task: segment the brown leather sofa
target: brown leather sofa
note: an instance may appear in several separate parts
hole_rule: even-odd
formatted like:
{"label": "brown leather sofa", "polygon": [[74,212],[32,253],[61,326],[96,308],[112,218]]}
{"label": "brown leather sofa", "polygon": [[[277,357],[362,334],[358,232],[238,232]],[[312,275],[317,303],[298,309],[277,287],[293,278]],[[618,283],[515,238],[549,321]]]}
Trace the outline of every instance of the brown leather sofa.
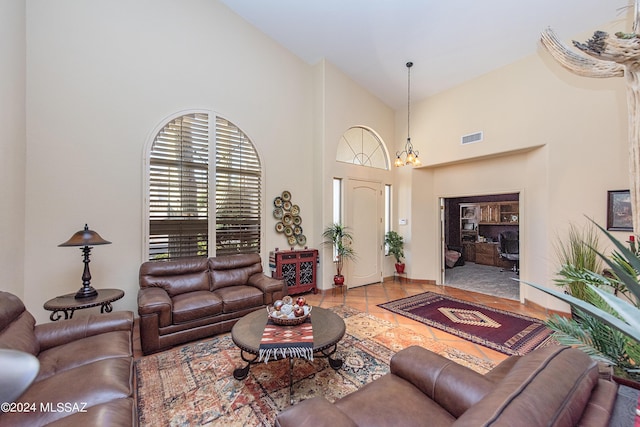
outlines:
{"label": "brown leather sofa", "polygon": [[600,378],[597,364],[580,350],[557,346],[539,349],[520,357],[514,356],[507,359],[484,376],[421,347],[413,346],[394,354],[390,364],[390,373],[377,379],[358,390],[332,403],[321,397],[306,400],[277,415],[276,426],[283,427],[308,425],[333,427],[344,426],[466,426],[470,427],[491,426],[527,426],[608,426],[617,394],[617,384]]}
{"label": "brown leather sofa", "polygon": [[140,331],[143,354],[149,354],[180,344],[230,331],[240,317],[272,303],[286,294],[285,282],[264,275],[260,256],[256,254],[239,254],[209,258],[194,258],[171,261],[150,261],[142,264],[139,271],[138,311],[140,318]]}
{"label": "brown leather sofa", "polygon": [[39,371],[34,381],[17,400],[0,412],[0,426],[126,426],[137,426],[137,409],[134,397],[133,357],[132,346],[133,312],[116,312],[79,317],[67,320],[36,325],[34,317],[28,312],[20,299],[12,294],[0,291],[0,348],[14,350],[34,355],[39,361]]}

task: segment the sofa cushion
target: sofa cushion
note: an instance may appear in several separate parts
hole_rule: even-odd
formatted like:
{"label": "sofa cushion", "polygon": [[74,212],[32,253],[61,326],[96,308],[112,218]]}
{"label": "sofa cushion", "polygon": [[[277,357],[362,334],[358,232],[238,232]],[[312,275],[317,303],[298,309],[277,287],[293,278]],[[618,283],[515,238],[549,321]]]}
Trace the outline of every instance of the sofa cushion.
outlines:
{"label": "sofa cushion", "polygon": [[223,313],[232,313],[255,307],[261,307],[264,303],[264,294],[258,289],[252,286],[239,285],[218,289],[212,293],[216,295],[223,301]]}
{"label": "sofa cushion", "polygon": [[260,255],[256,254],[239,254],[235,255],[215,257],[209,259],[209,266],[211,278],[211,291],[225,287],[237,285],[247,285],[250,276],[254,274],[263,272]]}
{"label": "sofa cushion", "polygon": [[123,331],[114,331],[73,341],[67,344],[49,349],[42,352],[37,356],[40,363],[40,369],[36,381],[39,381],[61,372],[108,358],[127,357],[133,357],[132,352],[131,333]]}
{"label": "sofa cushion", "polygon": [[540,349],[520,358],[513,367],[496,386],[494,390],[462,415],[455,424],[462,426],[513,426],[523,420],[527,420],[527,426],[572,426],[577,425],[599,379],[597,364],[583,352],[565,347],[549,347]]}
{"label": "sofa cushion", "polygon": [[139,275],[139,279],[140,287],[158,287],[162,288],[171,296],[177,295],[190,292],[210,289],[208,270],[208,262],[207,258],[200,257],[169,261],[151,261],[143,263],[140,268]]}
{"label": "sofa cushion", "polygon": [[0,348],[11,349],[25,352],[33,355],[37,355],[39,351],[39,345],[34,333],[35,319],[29,312],[27,312],[23,303],[19,298],[12,294],[0,291]]}
{"label": "sofa cushion", "polygon": [[335,402],[336,406],[359,426],[422,426],[428,425],[441,427],[450,425],[455,421],[454,417],[409,382],[393,374],[387,374],[366,385],[356,391]]}
{"label": "sofa cushion", "polygon": [[[37,408],[36,412],[21,412],[0,414],[0,424],[14,427],[23,426],[28,427],[45,425],[70,415],[78,410],[89,410],[93,407],[117,399],[124,399],[129,397],[133,394],[132,377],[133,358],[113,358],[99,361],[62,372],[58,374],[42,380],[34,382],[17,401],[25,403],[41,403],[51,405],[50,410]],[[79,404],[70,411],[64,410],[60,411],[52,410],[60,403]]]}
{"label": "sofa cushion", "polygon": [[194,320],[217,315],[223,312],[223,304],[221,298],[208,290],[185,293],[173,297],[173,323],[175,324],[188,322]]}

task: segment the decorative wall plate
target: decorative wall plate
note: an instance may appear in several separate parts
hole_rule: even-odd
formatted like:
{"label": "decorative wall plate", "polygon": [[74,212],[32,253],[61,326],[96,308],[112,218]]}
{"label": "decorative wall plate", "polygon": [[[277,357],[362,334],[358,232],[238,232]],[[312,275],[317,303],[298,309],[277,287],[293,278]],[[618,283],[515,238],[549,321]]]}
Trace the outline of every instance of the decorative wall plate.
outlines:
{"label": "decorative wall plate", "polygon": [[276,220],[275,228],[276,232],[284,234],[288,243],[292,248],[296,245],[305,246],[307,240],[303,233],[303,228],[301,227],[302,219],[300,215],[301,210],[300,206],[291,202],[291,192],[285,190],[278,196],[274,198],[273,202],[274,206],[273,215]]}

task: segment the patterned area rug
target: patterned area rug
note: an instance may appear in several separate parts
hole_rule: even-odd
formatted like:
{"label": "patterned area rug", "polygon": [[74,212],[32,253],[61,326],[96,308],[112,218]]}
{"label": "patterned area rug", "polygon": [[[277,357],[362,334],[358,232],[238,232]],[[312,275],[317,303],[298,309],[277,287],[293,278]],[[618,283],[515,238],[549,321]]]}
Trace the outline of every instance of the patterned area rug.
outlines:
{"label": "patterned area rug", "polygon": [[396,313],[468,340],[493,349],[508,355],[523,355],[537,348],[558,343],[550,336],[554,333],[540,321],[530,317],[464,301],[454,298],[430,292],[420,294],[378,305]]}
{"label": "patterned area rug", "polygon": [[[272,426],[278,413],[289,406],[289,368],[287,360],[252,365],[248,378],[242,381],[233,379],[233,370],[244,365],[238,350],[227,333],[211,338],[142,358],[135,362],[140,426],[201,426],[205,425]],[[420,345],[483,374],[494,366],[490,362],[471,356],[407,329],[344,306],[331,309],[345,320],[346,334],[338,346],[337,356],[344,360],[343,367],[337,371],[331,368],[326,359],[316,358],[311,362],[301,359],[296,359],[293,377],[294,384],[293,395],[294,403],[319,395],[333,402],[388,372],[390,357],[401,349],[413,345]]]}

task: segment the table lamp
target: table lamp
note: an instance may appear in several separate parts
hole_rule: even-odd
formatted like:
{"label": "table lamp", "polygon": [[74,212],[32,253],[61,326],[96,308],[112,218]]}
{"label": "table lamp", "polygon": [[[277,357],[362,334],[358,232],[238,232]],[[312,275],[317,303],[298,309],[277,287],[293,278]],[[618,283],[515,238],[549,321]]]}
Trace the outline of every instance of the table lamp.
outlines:
{"label": "table lamp", "polygon": [[58,245],[59,247],[76,246],[80,246],[83,253],[83,257],[84,269],[82,277],[83,287],[76,293],[75,298],[78,299],[93,297],[97,296],[97,291],[90,285],[91,277],[89,266],[90,259],[89,259],[92,246],[110,244],[111,242],[105,240],[96,232],[89,229],[86,223],[84,229],[73,234],[71,238],[65,242]]}

